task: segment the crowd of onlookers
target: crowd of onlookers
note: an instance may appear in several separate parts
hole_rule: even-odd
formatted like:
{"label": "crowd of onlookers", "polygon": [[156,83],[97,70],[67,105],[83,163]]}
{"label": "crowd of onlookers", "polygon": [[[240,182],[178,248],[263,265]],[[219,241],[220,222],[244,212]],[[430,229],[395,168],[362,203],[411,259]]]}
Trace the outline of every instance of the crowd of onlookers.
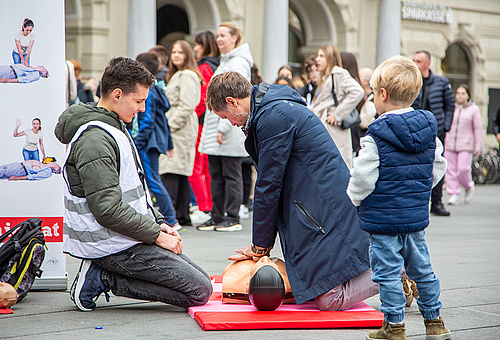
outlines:
{"label": "crowd of onlookers", "polygon": [[[156,78],[156,84],[150,90],[145,112],[140,112],[128,128],[138,150],[148,186],[156,204],[170,226],[177,230],[195,224],[198,230],[235,231],[241,230],[240,218],[248,218],[252,207],[253,178],[255,170],[244,146],[245,136],[241,129],[222,119],[206,108],[206,91],[212,76],[231,71],[238,72],[256,86],[263,80],[253,60],[249,45],[243,41],[243,33],[233,23],[222,23],[215,33],[208,31],[197,34],[193,48],[185,39],[174,42],[170,52],[160,44],[136,57]],[[358,68],[358,62],[352,53],[339,51],[335,45],[324,45],[317,53],[306,58],[302,71],[285,64],[279,69],[274,84],[290,86],[300,94],[308,106],[324,124],[349,169],[361,148],[362,140],[369,126],[377,117],[372,90],[369,83],[373,71],[368,68]],[[446,180],[446,190],[449,195],[448,204],[458,205],[461,187],[465,188],[465,204],[473,198],[474,186],[471,176],[471,161],[474,153],[478,156],[482,153],[483,131],[479,109],[472,101],[469,87],[464,84],[455,89],[455,96],[447,78],[433,74],[430,68],[430,54],[423,50],[415,53],[413,59],[423,76],[423,85],[419,96],[413,105],[414,109],[427,109],[435,115],[438,125],[438,136],[445,146],[444,155],[448,162],[448,169],[445,177],[432,191],[431,213],[443,216],[450,214],[442,202],[443,185]],[[94,78],[81,78],[82,66],[75,60],[70,60],[73,66],[76,83],[76,94],[68,96],[68,103],[89,103],[98,101],[99,89]],[[346,128],[342,122],[352,115],[360,116],[354,124]]]}

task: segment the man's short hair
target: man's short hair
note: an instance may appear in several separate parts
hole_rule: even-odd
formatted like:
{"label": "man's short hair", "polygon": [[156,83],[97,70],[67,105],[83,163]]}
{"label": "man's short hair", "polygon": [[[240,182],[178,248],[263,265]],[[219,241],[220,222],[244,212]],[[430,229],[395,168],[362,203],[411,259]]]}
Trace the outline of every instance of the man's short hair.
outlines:
{"label": "man's short hair", "polygon": [[415,54],[423,53],[425,54],[427,59],[429,60],[427,61],[431,61],[431,55],[429,51],[425,50],[418,50],[420,51],[416,51]]}
{"label": "man's short hair", "polygon": [[216,76],[211,79],[207,91],[207,106],[209,110],[216,112],[227,111],[226,97],[232,97],[236,99],[242,99],[247,97],[251,94],[252,86],[249,81],[240,74],[236,72],[228,72]]}
{"label": "man's short hair", "polygon": [[146,53],[142,53],[137,56],[136,59],[139,62],[149,71],[154,75],[157,73],[160,66],[159,58],[153,53],[148,52]]}
{"label": "man's short hair", "polygon": [[394,104],[408,106],[414,102],[420,91],[422,84],[422,77],[420,72],[415,63],[411,60],[402,56],[394,56],[381,63],[374,71],[370,81],[370,85],[374,91],[378,91],[383,87],[387,92],[389,101]]}
{"label": "man's short hair", "polygon": [[165,46],[161,45],[156,45],[156,46],[152,48],[147,52],[155,54],[160,60],[162,66],[166,66],[168,63],[168,59],[169,55],[168,51]]}
{"label": "man's short hair", "polygon": [[118,58],[111,59],[101,79],[101,98],[109,95],[114,90],[118,88],[121,89],[124,94],[128,94],[137,90],[136,89],[137,85],[140,85],[149,87],[153,85],[155,80],[154,76],[141,64],[137,61],[130,58],[122,57],[116,57]]}

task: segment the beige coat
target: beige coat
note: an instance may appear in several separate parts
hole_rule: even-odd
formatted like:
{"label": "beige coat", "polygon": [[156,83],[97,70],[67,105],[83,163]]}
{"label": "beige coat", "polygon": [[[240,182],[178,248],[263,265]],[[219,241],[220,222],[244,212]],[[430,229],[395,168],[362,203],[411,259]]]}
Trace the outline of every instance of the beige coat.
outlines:
{"label": "beige coat", "polygon": [[200,100],[200,96],[201,86],[200,79],[196,73],[190,70],[182,70],[175,73],[167,84],[166,94],[171,104],[171,109],[166,114],[171,131],[174,148],[174,156],[168,159],[166,155],[160,155],[159,166],[159,173],[163,174],[167,173],[187,176],[191,176],[193,171],[195,152],[195,147],[198,130],[198,118],[195,109]]}
{"label": "beige coat", "polygon": [[353,153],[350,129],[342,130],[340,127],[329,124],[326,121],[327,116],[334,115],[335,119],[340,122],[345,119],[363,98],[364,92],[362,86],[344,69],[336,66],[332,69],[335,85],[335,91],[339,104],[338,106],[335,106],[331,91],[332,87],[331,75],[326,76],[311,107],[312,111],[318,116],[325,126],[336,145],[345,162],[349,169],[352,167],[352,155]]}

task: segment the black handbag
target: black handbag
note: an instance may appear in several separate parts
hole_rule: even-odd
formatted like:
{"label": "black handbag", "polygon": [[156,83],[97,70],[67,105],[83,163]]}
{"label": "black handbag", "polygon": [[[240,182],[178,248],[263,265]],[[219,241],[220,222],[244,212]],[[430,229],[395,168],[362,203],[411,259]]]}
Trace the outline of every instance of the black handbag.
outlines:
{"label": "black handbag", "polygon": [[[361,121],[360,116],[358,111],[355,107],[347,117],[343,120],[339,126],[342,129],[348,129],[359,126],[359,125]],[[332,84],[332,96],[334,100],[334,105],[337,106],[339,105],[334,88],[334,81],[333,74],[331,74]]]}

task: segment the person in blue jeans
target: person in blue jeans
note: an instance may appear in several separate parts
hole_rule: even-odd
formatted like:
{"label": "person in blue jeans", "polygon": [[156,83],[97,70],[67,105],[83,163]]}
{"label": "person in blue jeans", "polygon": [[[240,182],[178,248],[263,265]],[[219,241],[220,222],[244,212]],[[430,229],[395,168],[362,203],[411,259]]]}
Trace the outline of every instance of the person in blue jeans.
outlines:
{"label": "person in blue jeans", "polygon": [[415,63],[400,55],[385,60],[374,72],[370,81],[374,94],[374,104],[381,117],[369,125],[366,136],[361,139],[361,149],[352,169],[347,193],[354,205],[358,206],[358,213],[361,228],[370,234],[370,263],[372,271],[372,280],[378,284],[384,321],[381,329],[367,333],[366,339],[406,339],[404,320],[406,298],[403,292],[400,273],[404,266],[408,277],[415,281],[420,295],[416,302],[424,319],[427,339],[449,339],[452,333],[445,327],[440,312],[442,305],[439,298],[441,292],[439,279],[432,269],[430,258],[424,235],[429,223],[429,204],[432,187],[438,183],[446,171],[446,161],[442,156],[443,147],[437,135],[437,124],[435,116],[429,111],[414,109],[410,107],[419,93],[422,83],[419,71]]}
{"label": "person in blue jeans", "polygon": [[39,145],[43,156],[42,161],[44,161],[46,157],[45,148],[44,148],[42,131],[41,122],[40,118],[34,118],[32,121],[32,129],[27,129],[19,132],[19,128],[22,124],[22,120],[17,117],[13,137],[17,137],[26,136],[26,142],[22,150],[23,157],[25,161],[29,160],[33,160],[40,161],[38,145]]}
{"label": "person in blue jeans", "polygon": [[[160,154],[165,154],[169,157],[173,156],[174,147],[167,118],[165,114],[170,108],[170,104],[164,93],[159,86],[155,85],[150,88],[144,112],[139,112],[135,119],[137,126],[132,129],[132,136],[139,153],[144,170],[146,181],[155,198],[161,212],[165,219],[166,223],[176,230],[182,229],[176,218],[176,213],[170,195],[164,187],[159,174],[159,158]],[[137,56],[136,60],[139,62],[154,75],[159,68],[159,61],[157,56],[152,53],[142,53]]]}

